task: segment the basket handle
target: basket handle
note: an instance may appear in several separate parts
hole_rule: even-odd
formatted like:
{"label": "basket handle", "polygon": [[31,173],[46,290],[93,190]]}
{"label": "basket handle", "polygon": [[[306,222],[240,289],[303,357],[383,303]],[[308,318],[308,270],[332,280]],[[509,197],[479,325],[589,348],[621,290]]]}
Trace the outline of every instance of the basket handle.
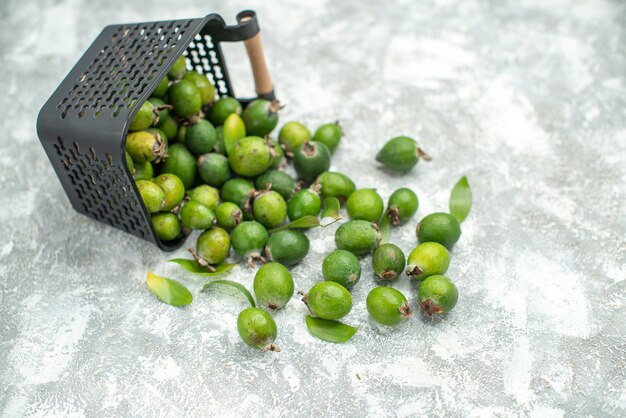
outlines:
{"label": "basket handle", "polygon": [[254,79],[255,89],[258,97],[270,100],[275,100],[273,83],[266,63],[262,42],[261,35],[259,30],[255,12],[248,10],[240,12],[237,16],[238,27],[248,27],[256,29],[253,36],[246,37],[243,41],[250,63]]}

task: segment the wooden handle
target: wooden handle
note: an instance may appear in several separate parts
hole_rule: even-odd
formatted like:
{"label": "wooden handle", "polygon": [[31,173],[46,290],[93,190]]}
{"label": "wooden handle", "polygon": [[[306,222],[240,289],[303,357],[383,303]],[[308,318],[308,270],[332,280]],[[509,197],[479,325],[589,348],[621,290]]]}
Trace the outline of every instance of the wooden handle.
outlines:
{"label": "wooden handle", "polygon": [[265,60],[260,32],[256,34],[256,35],[249,39],[244,41],[245,46],[250,62],[254,79],[256,92],[259,95],[271,94],[273,90],[273,85]]}

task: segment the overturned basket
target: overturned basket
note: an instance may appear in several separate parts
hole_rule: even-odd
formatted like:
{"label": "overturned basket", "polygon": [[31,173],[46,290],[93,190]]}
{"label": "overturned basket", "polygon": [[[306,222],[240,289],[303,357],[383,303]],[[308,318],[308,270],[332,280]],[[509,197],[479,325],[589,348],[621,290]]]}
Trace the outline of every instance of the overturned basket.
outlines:
{"label": "overturned basket", "polygon": [[[183,244],[184,236],[172,241],[162,242],[154,231],[149,213],[146,209],[131,174],[125,164],[125,144],[128,127],[131,119],[180,55],[185,55],[188,68],[205,74],[215,86],[217,96],[235,96],[220,46],[221,42],[244,42],[251,64],[258,97],[274,99],[272,83],[265,64],[256,15],[253,11],[243,11],[237,15],[237,25],[227,26],[217,13],[196,19],[113,25],[104,29],[41,109],[37,123],[38,136],[73,207],[80,213],[154,243],[164,250],[172,250]],[[252,99],[238,99],[244,104]]]}

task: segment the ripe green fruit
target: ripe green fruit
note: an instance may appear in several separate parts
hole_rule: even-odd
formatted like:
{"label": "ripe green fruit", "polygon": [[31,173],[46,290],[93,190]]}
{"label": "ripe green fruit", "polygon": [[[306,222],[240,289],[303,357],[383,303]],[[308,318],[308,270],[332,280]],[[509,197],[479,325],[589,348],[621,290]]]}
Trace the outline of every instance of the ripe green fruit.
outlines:
{"label": "ripe green fruit", "polygon": [[158,162],[165,156],[165,145],[163,140],[149,132],[143,131],[129,133],[126,138],[126,150],[130,155],[134,161],[138,163],[151,162],[153,161]]}
{"label": "ripe green fruit", "polygon": [[308,253],[310,246],[309,239],[301,232],[287,229],[276,232],[269,239],[265,251],[266,256],[269,260],[277,262],[287,266],[295,265],[301,261]]}
{"label": "ripe green fruit", "polygon": [[174,80],[181,79],[184,75],[186,71],[186,62],[185,57],[181,55],[175,62],[172,66],[168,72],[167,76],[170,80]]}
{"label": "ripe green fruit", "polygon": [[410,219],[417,211],[419,204],[417,195],[409,188],[402,188],[395,190],[389,198],[388,203],[388,215],[393,225],[399,225],[404,223]]}
{"label": "ripe green fruit", "polygon": [[195,71],[189,71],[184,74],[183,79],[190,81],[193,83],[200,93],[202,106],[207,106],[212,103],[215,99],[215,88],[206,76]]}
{"label": "ripe green fruit", "polygon": [[328,281],[324,281],[314,285],[304,297],[304,300],[312,314],[322,319],[335,320],[342,318],[349,313],[352,307],[352,297],[346,288],[336,282]]}
{"label": "ripe green fruit", "polygon": [[186,137],[187,123],[184,122],[184,123],[180,125],[175,138],[176,141],[182,144],[185,144]]}
{"label": "ripe green fruit", "polygon": [[378,278],[389,281],[394,279],[402,273],[405,267],[406,260],[403,251],[397,246],[390,243],[386,243],[379,246],[374,252],[372,258],[373,271]]}
{"label": "ripe green fruit", "polygon": [[189,150],[196,156],[211,152],[215,146],[216,140],[216,133],[215,129],[211,123],[205,119],[201,119],[196,122],[187,126],[185,134],[185,143]]}
{"label": "ripe green fruit", "polygon": [[307,183],[311,183],[322,173],[329,169],[331,156],[330,152],[326,146],[320,142],[310,141],[306,141],[294,154],[293,163],[299,178]]}
{"label": "ripe green fruit", "polygon": [[151,220],[152,220],[152,224],[159,239],[165,241],[170,241],[178,237],[181,233],[181,227],[179,219],[172,213],[159,213],[152,215]]}
{"label": "ripe green fruit", "polygon": [[279,142],[284,145],[287,150],[294,153],[307,141],[311,140],[311,133],[301,122],[287,122],[281,129],[279,133]]}
{"label": "ripe green fruit", "polygon": [[144,163],[135,163],[134,166],[135,171],[133,179],[138,180],[149,180],[153,178],[154,174],[154,170],[152,165],[149,161]]}
{"label": "ripe green fruit", "polygon": [[326,281],[330,281],[338,283],[348,289],[352,288],[359,280],[361,275],[361,266],[358,258],[351,252],[344,250],[335,250],[327,255],[322,264],[322,270],[323,276]]}
{"label": "ripe green fruit", "polygon": [[419,242],[437,242],[450,249],[459,240],[461,233],[460,225],[456,217],[448,213],[439,212],[437,213],[433,213],[423,218],[417,226],[416,233]]}
{"label": "ripe green fruit", "polygon": [[356,189],[354,182],[344,174],[336,172],[324,172],[318,176],[312,188],[319,189],[320,193],[323,198],[334,197],[346,201],[349,197]]}
{"label": "ripe green fruit", "polygon": [[211,209],[194,200],[190,200],[185,202],[180,211],[180,218],[182,222],[187,228],[201,230],[210,228],[215,220],[215,214]]}
{"label": "ripe green fruit", "polygon": [[153,125],[156,115],[155,108],[153,104],[149,101],[145,101],[137,112],[133,117],[129,125],[129,131],[139,131],[147,128]]}
{"label": "ripe green fruit", "polygon": [[161,188],[156,184],[150,181],[144,180],[138,180],[136,183],[137,187],[139,190],[141,197],[148,212],[153,213],[159,212],[163,207],[165,200],[165,194]]}
{"label": "ripe green fruit", "polygon": [[161,174],[154,179],[154,182],[164,191],[165,199],[161,209],[163,211],[169,211],[175,208],[183,199],[185,195],[185,188],[181,179],[177,176],[173,174]]}
{"label": "ripe green fruit", "polygon": [[334,153],[338,146],[343,135],[343,133],[338,121],[331,123],[325,124],[319,127],[316,131],[313,137],[314,141],[320,142],[327,146],[331,154]]}
{"label": "ripe green fruit", "polygon": [[225,260],[228,255],[230,247],[230,238],[228,232],[221,228],[214,226],[202,233],[197,240],[196,246],[197,256],[211,265],[220,263]]}
{"label": "ripe green fruit", "polygon": [[231,230],[237,226],[241,221],[243,217],[243,213],[239,207],[235,204],[231,202],[224,202],[219,204],[215,210],[217,225],[227,230]]}
{"label": "ripe green fruit", "polygon": [[167,92],[169,85],[169,81],[167,77],[168,76],[164,77],[163,77],[157,86],[152,93],[152,97],[162,98]]}
{"label": "ripe green fruit", "polygon": [[201,179],[208,184],[215,187],[220,187],[232,177],[230,166],[228,160],[224,155],[216,153],[207,153],[200,156],[197,161],[198,173]]}
{"label": "ripe green fruit", "polygon": [[209,119],[215,126],[222,125],[226,119],[230,114],[235,113],[241,116],[242,110],[241,105],[237,99],[228,96],[224,96],[217,100],[209,112]]}
{"label": "ripe green fruit", "polygon": [[279,309],[284,307],[290,300],[294,292],[294,283],[292,275],[286,267],[281,264],[275,262],[271,262],[262,266],[257,272],[254,278],[253,286],[254,292],[259,304],[271,309]]}
{"label": "ripe green fruit", "polygon": [[411,316],[412,312],[408,304],[406,297],[399,291],[390,287],[380,286],[371,290],[367,297],[366,302],[367,309],[374,320],[384,325],[393,326],[400,324],[402,320]]}
{"label": "ripe green fruit", "polygon": [[240,178],[234,178],[225,182],[221,190],[221,196],[223,201],[235,203],[238,206],[244,211],[248,211],[251,199],[255,192],[254,186],[247,180]]}
{"label": "ripe green fruit", "polygon": [[197,168],[196,160],[192,153],[182,144],[177,144],[170,145],[168,156],[162,165],[160,172],[163,173],[171,173],[177,175],[182,181],[186,189],[192,188],[195,180]]}
{"label": "ripe green fruit", "polygon": [[321,209],[321,200],[317,192],[310,189],[304,189],[295,194],[289,202],[288,207],[288,215],[290,220],[294,221],[303,217],[304,216],[318,216]]}
{"label": "ripe green fruit", "polygon": [[188,194],[190,199],[198,202],[210,209],[214,210],[218,206],[220,197],[219,196],[219,190],[211,186],[207,185],[201,185],[189,191]]}
{"label": "ripe green fruit", "polygon": [[277,327],[275,322],[269,314],[260,308],[252,307],[244,310],[239,314],[237,321],[237,328],[240,336],[244,343],[253,348],[262,349],[266,351],[280,351],[280,349],[274,342],[277,335]]}
{"label": "ripe green fruit", "polygon": [[260,194],[254,199],[253,206],[253,211],[255,219],[268,228],[273,228],[279,226],[285,221],[287,214],[287,205],[284,199],[279,193],[272,191],[268,191]]}
{"label": "ripe green fruit", "polygon": [[273,156],[271,149],[268,145],[266,140],[262,138],[254,136],[249,136],[238,141],[229,154],[228,160],[234,172],[242,176],[249,177],[254,177],[266,171],[271,165]]}
{"label": "ripe green fruit", "polygon": [[163,131],[168,139],[175,139],[179,129],[179,124],[175,118],[170,114],[166,117],[161,118],[160,117],[156,127]]}
{"label": "ripe green fruit", "polygon": [[381,235],[378,229],[373,223],[362,220],[353,220],[347,222],[339,227],[336,231],[335,236],[335,242],[338,249],[343,249],[351,252],[356,255],[362,255],[367,254],[374,250],[379,244],[381,239]]}
{"label": "ripe green fruit", "polygon": [[296,181],[289,175],[283,171],[269,170],[255,178],[255,186],[257,190],[272,190],[278,193],[287,201],[293,196],[296,185]]}
{"label": "ripe green fruit", "polygon": [[271,101],[272,102],[262,99],[256,99],[247,105],[242,114],[242,118],[244,121],[248,135],[251,135],[263,137],[268,134],[274,129],[278,122],[278,112],[281,108],[280,104],[277,100]]}
{"label": "ripe green fruit", "polygon": [[413,168],[421,158],[427,161],[431,159],[418,145],[414,139],[404,136],[400,136],[391,139],[386,143],[376,156],[376,160],[380,162],[389,169],[400,172],[407,172]]}
{"label": "ripe green fruit", "polygon": [[444,314],[449,312],[456,306],[458,299],[458,290],[452,281],[445,276],[439,275],[432,275],[422,282],[419,288],[418,300],[423,311],[431,316],[435,314]]}
{"label": "ripe green fruit", "polygon": [[442,245],[436,242],[424,242],[414,248],[409,255],[407,265],[407,275],[418,280],[422,280],[430,276],[444,273],[447,271],[450,261],[450,256],[448,250]]}
{"label": "ripe green fruit", "polygon": [[174,113],[180,117],[184,118],[188,118],[196,114],[200,111],[202,104],[202,99],[200,93],[194,84],[190,81],[183,79],[171,85],[168,90],[168,98],[170,103],[172,104]]}
{"label": "ripe green fruit", "polygon": [[232,246],[236,253],[241,257],[248,260],[250,266],[253,259],[260,259],[265,246],[268,241],[269,236],[267,231],[263,225],[255,221],[246,221],[238,224],[232,231]]}
{"label": "ripe green fruit", "polygon": [[382,199],[375,189],[359,189],[352,193],[348,199],[346,207],[351,220],[364,220],[372,222],[378,222],[382,216],[384,209],[384,204]]}

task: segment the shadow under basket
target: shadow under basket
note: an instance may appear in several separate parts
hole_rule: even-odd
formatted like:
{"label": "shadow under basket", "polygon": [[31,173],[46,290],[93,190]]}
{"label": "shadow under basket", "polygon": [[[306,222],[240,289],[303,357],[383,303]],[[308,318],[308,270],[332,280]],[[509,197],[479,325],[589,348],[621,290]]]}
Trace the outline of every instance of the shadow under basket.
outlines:
{"label": "shadow under basket", "polygon": [[[219,15],[211,14],[203,18],[106,26],[41,109],[37,121],[38,136],[57,175],[73,207],[80,213],[154,243],[164,250],[169,251],[176,249],[184,242],[186,235],[165,243],[158,238],[133,178],[125,163],[125,143],[128,126],[132,118],[181,54],[186,57],[187,68],[205,74],[216,87],[216,96],[235,96],[220,46],[221,42],[244,42],[252,65],[258,97],[273,99],[274,95],[264,62],[257,19],[254,11],[243,11],[237,15],[237,25],[227,26]],[[259,80],[265,80],[265,87],[259,89]],[[244,104],[252,99],[238,99]]]}

